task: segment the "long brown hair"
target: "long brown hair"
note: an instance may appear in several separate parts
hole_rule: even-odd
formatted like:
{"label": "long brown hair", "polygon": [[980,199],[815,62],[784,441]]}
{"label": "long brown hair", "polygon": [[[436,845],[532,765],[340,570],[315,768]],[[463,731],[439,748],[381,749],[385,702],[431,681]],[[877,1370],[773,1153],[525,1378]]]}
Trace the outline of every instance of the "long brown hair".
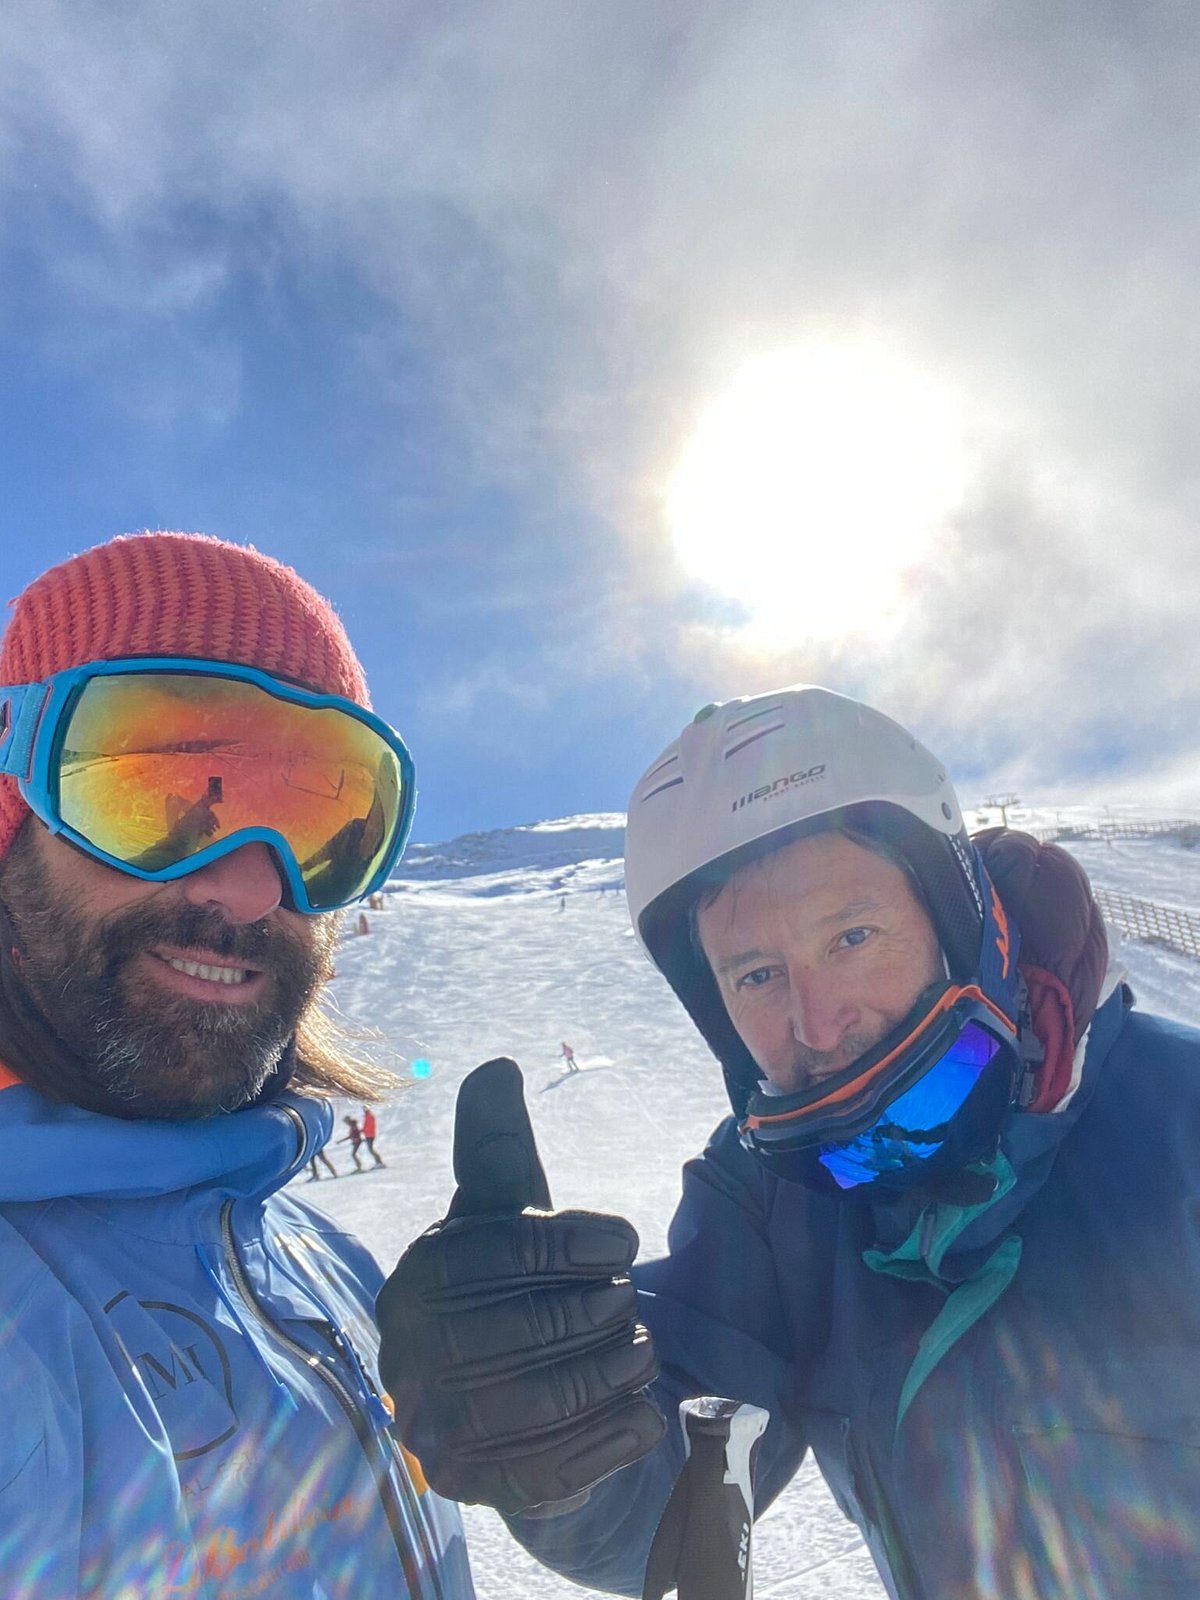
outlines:
{"label": "long brown hair", "polygon": [[383,1036],[378,1030],[349,1024],[323,1001],[323,990],[307,1009],[298,1022],[295,1034],[295,1062],[289,1087],[298,1092],[327,1096],[340,1096],[368,1103],[377,1102],[409,1086],[407,1082],[374,1059],[369,1046],[382,1044]]}

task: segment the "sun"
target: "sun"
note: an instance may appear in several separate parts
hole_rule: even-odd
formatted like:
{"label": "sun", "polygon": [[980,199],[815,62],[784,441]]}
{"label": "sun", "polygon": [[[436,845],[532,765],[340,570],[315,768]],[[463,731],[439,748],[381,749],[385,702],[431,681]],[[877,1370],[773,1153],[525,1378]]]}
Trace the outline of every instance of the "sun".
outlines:
{"label": "sun", "polygon": [[747,610],[746,632],[762,645],[781,646],[885,629],[894,620],[903,574],[929,555],[938,531],[962,498],[967,470],[960,411],[950,393],[910,361],[869,338],[820,337],[750,359],[702,415],[667,486],[666,513],[678,557],[689,575]]}

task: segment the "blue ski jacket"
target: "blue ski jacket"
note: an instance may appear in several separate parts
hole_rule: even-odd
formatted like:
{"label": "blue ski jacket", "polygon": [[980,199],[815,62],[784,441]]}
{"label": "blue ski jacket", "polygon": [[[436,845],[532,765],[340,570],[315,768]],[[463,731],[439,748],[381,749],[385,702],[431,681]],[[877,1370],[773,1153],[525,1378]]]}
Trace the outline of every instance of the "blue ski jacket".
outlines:
{"label": "blue ski jacket", "polygon": [[184,1595],[194,1600],[472,1600],[473,1592],[458,1509],[429,1492],[392,1437],[376,1371],[373,1302],[383,1276],[368,1252],[317,1211],[279,1191],[329,1137],[333,1115],[326,1102],[285,1094],[274,1103],[199,1122],[124,1121],[53,1103],[23,1084],[0,1090],[0,1588],[6,1600],[138,1600]]}
{"label": "blue ski jacket", "polygon": [[[688,1164],[666,1258],[634,1268],[643,1311],[663,1363],[657,1398],[671,1418],[681,1397],[711,1392],[764,1405],[772,1415],[758,1465],[758,1509],[781,1491],[810,1447],[840,1508],[861,1530],[891,1596],[914,1600],[1195,1600],[1200,1578],[1200,1031],[1130,1011],[1132,996],[1119,987],[1093,1016],[1080,1085],[1065,1109],[1050,1114],[1012,1113],[1003,1136],[995,1199],[977,1208],[928,1203],[923,1210],[847,1205],[773,1178],[740,1145],[732,1119],[721,1126],[702,1157]],[[637,1595],[657,1520],[683,1456],[676,1426],[655,1453],[598,1485],[578,1511],[512,1520],[515,1533],[541,1560],[586,1584]]]}

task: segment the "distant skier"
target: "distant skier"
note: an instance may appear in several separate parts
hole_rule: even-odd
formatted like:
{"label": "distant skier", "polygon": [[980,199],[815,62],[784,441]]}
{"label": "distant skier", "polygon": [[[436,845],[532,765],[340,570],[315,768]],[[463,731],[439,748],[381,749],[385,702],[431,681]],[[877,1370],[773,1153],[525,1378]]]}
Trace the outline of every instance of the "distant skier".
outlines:
{"label": "distant skier", "polygon": [[564,1041],[561,1047],[561,1055],[565,1066],[565,1070],[569,1073],[576,1073],[580,1070],[572,1047]]}
{"label": "distant skier", "polygon": [[325,1166],[332,1177],[338,1177],[338,1173],[324,1149],[319,1149],[309,1162],[309,1167],[311,1176],[310,1181],[319,1181],[321,1176],[317,1168],[318,1159]]}
{"label": "distant skier", "polygon": [[368,917],[364,911],[359,911],[357,919],[357,931],[359,935],[367,935],[370,931],[370,927]]}
{"label": "distant skier", "polygon": [[347,1116],[342,1119],[348,1127],[349,1131],[336,1142],[351,1142],[351,1153],[356,1171],[364,1171],[359,1155],[359,1150],[363,1140],[363,1133],[358,1121],[353,1117]]}
{"label": "distant skier", "polygon": [[362,1137],[377,1166],[382,1167],[386,1165],[376,1150],[374,1141],[377,1133],[377,1122],[373,1110],[368,1106],[364,1105],[362,1109],[362,1121],[361,1125]]}

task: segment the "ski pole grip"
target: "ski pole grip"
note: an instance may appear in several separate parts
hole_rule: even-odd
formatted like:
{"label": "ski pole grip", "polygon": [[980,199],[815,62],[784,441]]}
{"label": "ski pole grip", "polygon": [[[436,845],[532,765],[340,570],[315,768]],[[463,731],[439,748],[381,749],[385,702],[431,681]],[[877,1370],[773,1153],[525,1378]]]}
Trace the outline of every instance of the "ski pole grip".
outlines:
{"label": "ski pole grip", "polygon": [[769,1412],[748,1403],[710,1396],[682,1401],[679,1410],[687,1457],[660,1521],[648,1561],[642,1600],[662,1600],[668,1589],[678,1586],[678,1600],[752,1600],[750,1551],[754,1510],[753,1451],[769,1420]]}
{"label": "ski pole grip", "polygon": [[689,1451],[697,1440],[716,1436],[724,1443],[726,1479],[744,1487],[746,1503],[753,1515],[752,1451],[769,1422],[769,1413],[764,1409],[745,1402],[707,1396],[680,1402],[680,1415]]}

